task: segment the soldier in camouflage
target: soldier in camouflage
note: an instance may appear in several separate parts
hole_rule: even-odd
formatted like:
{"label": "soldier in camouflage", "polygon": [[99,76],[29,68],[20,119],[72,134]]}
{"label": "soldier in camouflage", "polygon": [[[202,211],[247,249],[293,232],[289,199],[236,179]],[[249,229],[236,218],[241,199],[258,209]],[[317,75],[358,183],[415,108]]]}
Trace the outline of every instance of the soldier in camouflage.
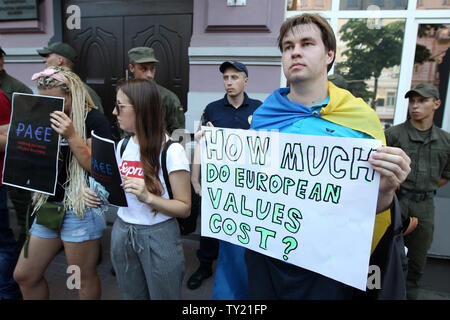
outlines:
{"label": "soldier in camouflage", "polygon": [[409,119],[402,124],[389,128],[386,132],[387,145],[402,148],[411,159],[411,171],[404,183],[402,183],[397,193],[402,211],[403,220],[416,228],[410,227],[404,235],[405,244],[408,250],[407,299],[417,299],[420,280],[425,268],[427,253],[433,240],[434,220],[434,197],[438,188],[446,184],[450,178],[450,134],[433,124],[434,113],[441,104],[438,91],[433,85],[421,83],[406,93],[405,98],[409,99],[408,109]]}
{"label": "soldier in camouflage", "polygon": [[[145,47],[138,47],[130,49],[128,52],[129,62],[129,68],[135,78],[154,80],[156,71],[156,65],[159,61],[155,57],[153,48]],[[181,129],[185,128],[185,109],[181,104],[179,98],[171,91],[156,83],[157,86],[160,92],[165,114],[164,118],[167,131],[170,135],[176,129]]]}

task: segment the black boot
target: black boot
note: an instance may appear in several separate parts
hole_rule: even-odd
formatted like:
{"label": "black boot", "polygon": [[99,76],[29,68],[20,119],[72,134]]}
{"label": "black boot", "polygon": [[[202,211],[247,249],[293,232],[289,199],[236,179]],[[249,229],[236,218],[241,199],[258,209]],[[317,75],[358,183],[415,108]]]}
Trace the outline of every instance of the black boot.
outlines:
{"label": "black boot", "polygon": [[197,270],[197,271],[192,274],[187,283],[187,287],[192,290],[196,289],[201,286],[202,283],[204,279],[211,277],[212,273],[212,268],[211,264],[206,264],[202,263]]}

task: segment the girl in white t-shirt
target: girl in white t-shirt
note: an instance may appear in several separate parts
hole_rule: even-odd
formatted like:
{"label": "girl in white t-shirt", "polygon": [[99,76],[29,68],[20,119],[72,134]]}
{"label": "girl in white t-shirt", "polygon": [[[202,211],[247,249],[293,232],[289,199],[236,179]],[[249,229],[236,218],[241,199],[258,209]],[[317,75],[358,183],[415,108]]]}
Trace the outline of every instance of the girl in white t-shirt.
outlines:
{"label": "girl in white t-shirt", "polygon": [[[161,168],[161,151],[169,138],[165,132],[163,119],[164,113],[159,92],[153,81],[134,79],[121,84],[118,88],[114,113],[122,130],[133,133],[122,153],[120,152],[123,141],[119,142],[116,155],[123,180],[122,186],[126,193],[128,207],[119,207],[118,216],[114,224],[111,236],[111,258],[123,299],[180,299],[181,286],[184,267],[184,257],[178,225],[175,217],[187,217],[190,213],[190,187],[189,164],[183,148],[180,144],[174,143],[168,148],[166,163],[173,195],[173,199],[169,199]],[[88,188],[83,192],[87,206],[96,207],[100,203],[93,191]]]}

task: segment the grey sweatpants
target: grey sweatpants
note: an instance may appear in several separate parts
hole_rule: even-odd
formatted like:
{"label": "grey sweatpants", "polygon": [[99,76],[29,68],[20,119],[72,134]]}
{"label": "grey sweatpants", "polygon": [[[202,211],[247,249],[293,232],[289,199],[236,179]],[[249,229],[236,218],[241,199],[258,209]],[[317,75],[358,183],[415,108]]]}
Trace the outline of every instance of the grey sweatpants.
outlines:
{"label": "grey sweatpants", "polygon": [[111,258],[122,297],[127,300],[162,299],[180,299],[181,288],[184,269],[184,255],[178,225],[176,219],[171,219],[152,226],[128,224],[117,216],[111,235]]}

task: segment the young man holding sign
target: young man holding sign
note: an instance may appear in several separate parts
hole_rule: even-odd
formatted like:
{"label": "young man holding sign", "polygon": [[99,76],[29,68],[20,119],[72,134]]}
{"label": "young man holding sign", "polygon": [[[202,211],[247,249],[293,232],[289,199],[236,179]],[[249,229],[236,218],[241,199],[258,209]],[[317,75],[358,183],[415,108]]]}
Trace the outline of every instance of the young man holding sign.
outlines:
{"label": "young man holding sign", "polygon": [[[327,73],[331,68],[335,58],[336,46],[335,36],[331,28],[324,18],[314,14],[304,14],[287,19],[280,28],[279,47],[282,52],[282,64],[285,75],[291,86],[276,90],[254,114],[251,128],[258,130],[277,129],[281,132],[312,135],[379,139],[385,144],[383,131],[376,113],[360,99],[354,98],[348,91],[338,88],[327,80]],[[345,299],[353,297],[351,287],[313,272],[255,252],[247,249],[246,258],[249,281],[250,299]],[[370,157],[369,162],[375,170],[381,174],[374,234],[372,245],[372,252],[392,223],[389,209],[392,206],[395,190],[406,178],[410,170],[410,159],[401,149],[389,147],[381,147]]]}

